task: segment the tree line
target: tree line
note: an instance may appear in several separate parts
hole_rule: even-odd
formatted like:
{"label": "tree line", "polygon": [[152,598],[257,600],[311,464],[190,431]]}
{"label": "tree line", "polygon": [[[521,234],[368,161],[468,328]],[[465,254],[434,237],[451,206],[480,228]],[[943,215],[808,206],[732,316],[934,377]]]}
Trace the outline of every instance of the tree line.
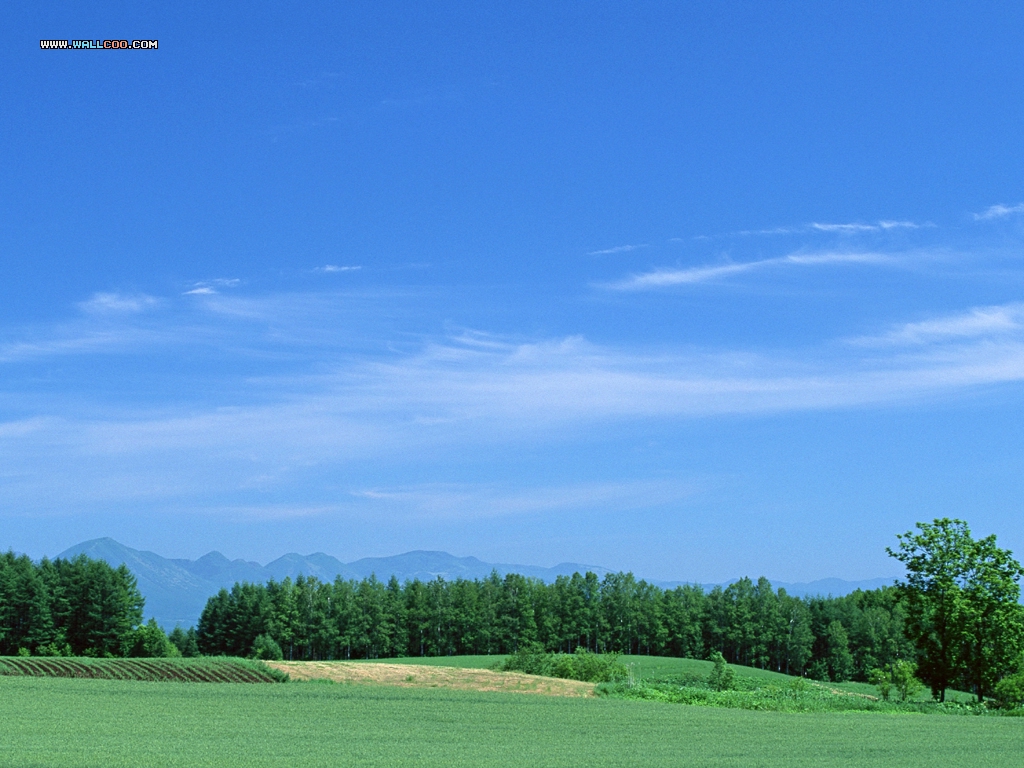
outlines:
{"label": "tree line", "polygon": [[593,573],[560,576],[551,584],[517,574],[492,575],[483,579],[380,581],[375,576],[360,581],[337,579],[329,584],[305,576],[262,584],[241,583],[210,598],[198,624],[197,641],[202,653],[248,656],[269,637],[288,660],[318,660],[512,653],[524,648],[572,653],[577,647],[599,653],[644,654],[707,658],[716,650],[733,663],[830,680],[865,679],[869,671],[915,653],[904,632],[906,613],[895,588],[861,591],[839,598],[799,598],[773,588],[767,579],[745,579],[707,592],[697,585],[663,589],[625,573],[610,573],[601,578]]}

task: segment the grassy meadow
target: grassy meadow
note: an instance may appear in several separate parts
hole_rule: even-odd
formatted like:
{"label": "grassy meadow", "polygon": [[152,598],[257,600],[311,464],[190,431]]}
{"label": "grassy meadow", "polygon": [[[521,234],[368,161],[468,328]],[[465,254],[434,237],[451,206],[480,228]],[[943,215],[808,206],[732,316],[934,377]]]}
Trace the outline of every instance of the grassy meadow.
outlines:
{"label": "grassy meadow", "polygon": [[[627,665],[633,665],[634,672],[637,677],[650,680],[671,680],[675,678],[697,677],[707,678],[713,667],[712,661],[667,657],[643,656],[624,656],[619,658]],[[737,679],[745,679],[758,684],[784,686],[790,684],[795,678],[772,671],[736,665],[729,665]],[[860,682],[848,682],[838,683],[831,682],[822,684],[828,688],[850,693],[871,696],[878,696],[878,689],[872,684]],[[947,689],[946,700],[952,702],[973,702],[975,697],[968,693]],[[930,691],[923,689],[914,697],[915,701],[925,702],[931,700]]]}
{"label": "grassy meadow", "polygon": [[736,710],[600,698],[574,698],[364,685],[290,683],[283,685],[202,684],[17,677],[0,677],[0,766],[30,766],[448,766],[636,766],[878,766],[1018,766],[1024,750],[1024,721],[1014,718],[822,713],[798,714]]}
{"label": "grassy meadow", "polygon": [[[619,657],[626,666],[632,665],[634,673],[640,679],[657,681],[691,677],[707,678],[714,666],[710,661],[693,659],[639,655]],[[503,655],[468,655],[469,656],[411,657],[382,659],[368,663],[405,664],[488,669],[495,668],[507,657]],[[761,684],[788,685],[794,677],[768,670],[732,665],[732,669],[737,678],[749,680]],[[867,683],[857,682],[827,683],[829,688],[862,695],[877,696],[877,688]],[[972,702],[975,697],[971,694],[949,689],[946,695],[948,702]],[[930,701],[930,691],[922,690],[915,697],[915,701]]]}

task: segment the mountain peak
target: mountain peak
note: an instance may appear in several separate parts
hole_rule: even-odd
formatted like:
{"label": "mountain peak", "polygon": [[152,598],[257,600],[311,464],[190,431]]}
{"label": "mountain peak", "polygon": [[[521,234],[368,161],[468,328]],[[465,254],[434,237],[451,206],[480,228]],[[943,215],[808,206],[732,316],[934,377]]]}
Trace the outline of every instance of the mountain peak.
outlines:
{"label": "mountain peak", "polygon": [[218,551],[214,550],[202,556],[195,561],[195,563],[208,563],[212,564],[217,563],[228,563],[232,562],[228,558]]}

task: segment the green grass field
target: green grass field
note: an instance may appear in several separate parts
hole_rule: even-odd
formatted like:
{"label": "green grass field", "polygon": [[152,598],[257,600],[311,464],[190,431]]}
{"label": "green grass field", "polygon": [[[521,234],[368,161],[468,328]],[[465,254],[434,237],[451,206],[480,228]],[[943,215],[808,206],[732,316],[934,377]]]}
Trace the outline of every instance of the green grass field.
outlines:
{"label": "green grass field", "polygon": [[[637,655],[619,657],[626,666],[632,664],[636,676],[648,680],[661,680],[692,676],[707,678],[713,666],[710,661],[680,658]],[[379,659],[380,663],[422,664],[436,666],[449,666],[463,668],[491,668],[501,663],[506,657],[502,655],[476,655],[478,656],[416,657]],[[733,665],[732,669],[737,677],[751,679],[763,684],[786,685],[794,678],[772,671]],[[878,689],[868,683],[848,682],[844,683],[830,683],[829,686],[848,692],[876,696]],[[976,698],[971,694],[948,689],[947,701],[971,702]],[[930,692],[924,689],[914,699],[918,701],[930,701]]]}
{"label": "green grass field", "polygon": [[[633,664],[635,674],[642,678],[656,680],[693,675],[705,678],[709,675],[713,666],[712,662],[703,660],[647,656],[623,656],[619,659],[626,664]],[[737,677],[750,679],[762,684],[787,685],[794,678],[772,671],[735,665],[730,667]],[[825,683],[829,687],[853,693],[878,696],[877,688],[871,684],[859,682]],[[949,689],[946,694],[947,701],[962,702],[973,702],[976,698],[971,694]],[[917,701],[931,701],[930,691],[923,690],[913,699]]]}
{"label": "green grass field", "polygon": [[0,677],[0,766],[30,766],[416,766],[825,766],[1019,766],[1024,752],[1024,720],[1008,718],[857,714],[782,714],[607,699],[582,699],[349,685],[275,685],[199,684],[12,677]]}

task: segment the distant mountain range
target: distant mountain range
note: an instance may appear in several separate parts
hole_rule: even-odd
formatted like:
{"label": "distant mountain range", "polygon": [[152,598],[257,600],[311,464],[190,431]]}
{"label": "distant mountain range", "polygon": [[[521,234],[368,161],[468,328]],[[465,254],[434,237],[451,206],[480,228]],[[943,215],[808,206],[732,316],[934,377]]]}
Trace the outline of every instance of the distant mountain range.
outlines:
{"label": "distant mountain range", "polygon": [[[81,554],[105,561],[115,567],[124,563],[135,576],[140,590],[146,600],[146,618],[152,617],[168,630],[179,624],[186,628],[196,624],[207,599],[222,588],[229,588],[236,582],[264,583],[272,579],[295,578],[299,575],[314,576],[323,581],[332,581],[337,577],[360,580],[374,574],[385,582],[393,575],[401,581],[416,579],[428,581],[440,576],[447,580],[483,578],[495,570],[500,575],[516,573],[551,582],[558,576],[591,571],[601,577],[611,571],[605,567],[564,562],[550,568],[524,565],[486,563],[474,557],[456,557],[445,552],[415,551],[389,557],[361,559],[347,564],[323,552],[307,555],[287,554],[265,565],[240,559],[230,560],[215,550],[195,560],[165,558],[153,552],[135,550],[108,537],[80,543],[62,552],[58,557],[69,558]],[[791,594],[800,596],[820,594],[845,595],[857,589],[873,589],[893,582],[885,578],[853,582],[832,578],[806,583],[772,583],[776,588],[783,587]],[[669,589],[688,582],[651,582]],[[707,590],[715,584],[704,584]]]}

